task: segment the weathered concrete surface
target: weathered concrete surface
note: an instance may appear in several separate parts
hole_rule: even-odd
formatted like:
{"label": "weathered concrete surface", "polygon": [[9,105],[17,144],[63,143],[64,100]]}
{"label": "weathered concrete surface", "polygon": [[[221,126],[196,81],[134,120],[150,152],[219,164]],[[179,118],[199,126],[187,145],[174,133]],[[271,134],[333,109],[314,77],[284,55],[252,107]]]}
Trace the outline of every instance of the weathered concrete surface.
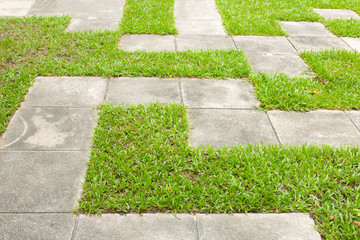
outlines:
{"label": "weathered concrete surface", "polygon": [[184,103],[187,107],[194,108],[253,108],[259,106],[259,102],[255,97],[253,93],[253,89],[252,85],[247,82],[240,80],[225,80],[203,79],[181,79],[181,87]]}
{"label": "weathered concrete surface", "polygon": [[194,34],[216,35],[219,35],[226,36],[226,34],[221,21],[216,20],[212,20],[184,19],[178,19],[180,20],[176,20],[176,27],[178,30],[179,35]]}
{"label": "weathered concrete surface", "polygon": [[138,215],[132,214],[128,215],[108,214],[104,214],[101,216],[90,216],[80,215],[80,219],[75,238],[79,240],[86,239],[110,240],[115,239],[119,240],[122,239],[126,240],[131,239],[141,240],[139,239],[147,240],[186,240],[197,239],[197,231],[194,216],[186,214],[177,214],[176,218],[171,214],[146,214]]}
{"label": "weathered concrete surface", "polygon": [[130,35],[123,35],[120,39],[119,44],[119,48],[126,51],[129,51],[144,50],[149,52],[154,51],[175,51],[175,36],[167,35],[163,36],[150,34],[132,34]]}
{"label": "weathered concrete surface", "polygon": [[155,102],[159,101],[163,103],[170,102],[179,103],[181,102],[180,91],[179,83],[177,79],[144,78],[113,78],[110,80],[109,89],[106,100],[107,102],[111,102],[115,104],[127,103],[136,104],[141,104]]}
{"label": "weathered concrete surface", "polygon": [[0,17],[7,17],[5,16],[12,17],[17,17],[26,16],[35,0],[0,0]]}
{"label": "weathered concrete surface", "polygon": [[223,214],[217,215],[201,215],[203,214],[196,215],[197,219],[200,240],[217,240],[221,239],[232,240],[249,240],[280,239],[317,240],[321,240],[321,236],[312,225],[314,225],[314,221],[307,214],[295,213],[290,213],[288,214],[241,214],[227,215]]}
{"label": "weathered concrete surface", "polygon": [[322,36],[318,37],[319,36],[297,36],[295,37],[289,37],[289,40],[300,53],[300,51],[309,50],[321,50],[332,49],[336,49],[343,50],[341,49],[350,50],[352,49],[339,38],[335,36],[330,36],[326,37]]}
{"label": "weathered concrete surface", "polygon": [[356,126],[359,130],[360,132],[360,111],[350,111],[346,112],[346,113],[351,120]]}
{"label": "weathered concrete surface", "polygon": [[230,49],[234,49],[236,48],[234,43],[230,37],[228,37],[220,35],[199,35],[195,34],[193,35],[181,35],[176,38],[177,51],[195,50],[204,49],[214,50],[221,49],[225,50]]}
{"label": "weathered concrete surface", "polygon": [[360,51],[360,38],[355,38],[345,37],[341,37],[342,40],[347,44],[354,50]]}
{"label": "weathered concrete surface", "polygon": [[86,163],[89,153],[88,151],[65,152],[45,151],[0,151],[0,174],[1,178],[0,185],[0,212],[72,212],[73,208],[77,205],[77,201],[80,197],[82,187],[82,183],[86,169]]}
{"label": "weathered concrete surface", "polygon": [[360,20],[360,16],[355,12],[351,10],[345,9],[313,9],[314,11],[326,19],[355,19]]}
{"label": "weathered concrete surface", "polygon": [[30,89],[22,106],[52,106],[87,107],[99,105],[103,102],[107,83],[107,79],[96,77],[37,77],[34,84]]}
{"label": "weathered concrete surface", "polygon": [[317,144],[327,144],[336,146],[347,145],[360,144],[360,133],[344,112],[339,111],[321,110],[303,113],[295,112],[269,111],[268,114],[282,144],[296,144],[298,145],[306,143]]}
{"label": "weathered concrete surface", "polygon": [[270,55],[287,54],[292,54],[296,52],[296,50],[291,44],[286,37],[277,37],[255,36],[233,36],[234,41],[238,49],[243,49],[247,55],[267,55],[272,56]]}
{"label": "weathered concrete surface", "polygon": [[190,131],[190,144],[194,146],[199,146],[203,145],[206,147],[209,145],[216,147],[221,146],[233,146],[237,144],[256,144],[261,142],[265,145],[272,144],[278,144],[278,141],[266,114],[262,111],[252,110],[240,110],[218,109],[191,109],[188,111],[189,121],[192,128]]}
{"label": "weathered concrete surface", "polygon": [[280,24],[284,31],[285,31],[291,36],[333,36],[325,27],[323,24],[315,22],[280,22]]}
{"label": "weathered concrete surface", "polygon": [[63,108],[43,107],[41,108],[23,108],[17,111],[10,123],[2,139],[0,139],[0,148],[10,149],[33,150],[88,150],[90,146],[93,130],[96,125],[96,112],[94,109],[86,108]]}
{"label": "weathered concrete surface", "polygon": [[67,214],[61,213],[55,213],[50,214],[0,214],[0,229],[1,239],[7,240],[16,239],[47,239],[58,240],[71,239],[75,221],[75,216],[71,213]]}

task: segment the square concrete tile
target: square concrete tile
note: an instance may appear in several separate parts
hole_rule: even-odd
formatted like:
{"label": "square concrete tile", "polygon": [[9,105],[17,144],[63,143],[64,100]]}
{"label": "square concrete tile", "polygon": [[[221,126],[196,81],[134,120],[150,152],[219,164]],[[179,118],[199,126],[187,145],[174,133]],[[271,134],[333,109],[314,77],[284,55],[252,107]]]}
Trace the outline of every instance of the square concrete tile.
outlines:
{"label": "square concrete tile", "polygon": [[187,214],[176,214],[176,218],[171,214],[144,214],[140,215],[134,214],[125,215],[111,214],[104,214],[101,216],[92,216],[80,215],[79,223],[75,237],[76,240],[84,239],[110,240],[114,239],[118,240],[122,239],[126,240],[130,239],[143,240],[185,240],[198,239],[195,221],[195,217]]}
{"label": "square concrete tile", "polygon": [[233,36],[234,41],[238,49],[244,49],[245,53],[249,55],[251,54],[256,55],[264,55],[285,54],[292,54],[296,52],[296,50],[291,44],[286,37],[276,37],[256,36]]}
{"label": "square concrete tile", "polygon": [[357,127],[359,130],[360,128],[360,111],[349,111],[345,113],[348,115],[348,116]]}
{"label": "square concrete tile", "polygon": [[185,106],[196,108],[249,108],[258,107],[259,103],[254,94],[252,85],[247,82],[240,80],[225,80],[203,79],[181,79],[182,92]]}
{"label": "square concrete tile", "polygon": [[0,227],[1,239],[7,240],[8,239],[47,239],[58,240],[71,239],[73,229],[76,217],[72,214],[65,214],[59,213],[57,214],[0,214]]}
{"label": "square concrete tile", "polygon": [[168,35],[164,36],[147,34],[134,34],[132,35],[123,35],[120,40],[119,44],[119,48],[126,51],[131,51],[144,50],[148,52],[155,51],[175,51],[175,36]]}
{"label": "square concrete tile", "polygon": [[107,79],[95,77],[37,77],[35,83],[30,89],[26,96],[25,100],[22,104],[22,106],[67,106],[76,107],[95,106],[101,104],[104,100],[107,82]]}
{"label": "square concrete tile", "polygon": [[88,150],[90,147],[93,130],[96,125],[96,110],[88,108],[54,108],[44,107],[42,108],[23,108],[17,111],[10,123],[7,130],[0,141],[0,149],[4,148],[7,149],[34,150]]}
{"label": "square concrete tile", "polygon": [[296,54],[276,55],[271,56],[267,55],[247,55],[250,64],[254,72],[273,73],[284,73],[292,77],[302,75],[307,75],[311,76],[312,74],[305,62]]}
{"label": "square concrete tile", "polygon": [[176,20],[181,19],[200,19],[217,20],[221,21],[221,19],[220,15],[217,10],[216,4],[214,0],[176,0],[175,3],[175,18]]}
{"label": "square concrete tile", "polygon": [[314,11],[326,19],[356,19],[360,20],[360,16],[355,12],[351,10],[345,9],[313,9]]}
{"label": "square concrete tile", "polygon": [[262,142],[266,145],[271,144],[278,144],[278,141],[266,114],[262,111],[252,110],[240,110],[218,109],[192,109],[188,111],[189,120],[191,128],[190,135],[190,144],[194,146],[199,146],[203,145],[206,147],[209,145],[216,147],[227,146],[233,146],[239,144],[254,144]]}
{"label": "square concrete tile", "polygon": [[341,37],[342,40],[347,44],[354,50],[360,51],[360,38],[355,38],[345,37]]}
{"label": "square concrete tile", "polygon": [[181,102],[180,92],[180,88],[179,83],[177,79],[144,78],[143,78],[112,78],[110,81],[108,93],[106,101],[111,102],[115,104],[127,103],[134,104],[144,104],[158,101],[164,103],[172,102],[177,103]]}
{"label": "square concrete tile", "polygon": [[176,27],[178,31],[179,35],[194,34],[217,35],[221,35],[226,36],[226,33],[221,21],[217,20],[208,20],[178,19],[175,23]]}
{"label": "square concrete tile", "polygon": [[298,36],[296,37],[290,37],[289,39],[298,51],[312,50],[316,50],[337,49],[341,49],[350,50],[352,49],[339,38],[334,36],[327,37],[321,36],[320,37],[314,36]]}
{"label": "square concrete tile", "polygon": [[284,31],[285,31],[291,36],[334,36],[327,30],[323,24],[315,22],[280,22],[280,24]]}
{"label": "square concrete tile", "polygon": [[88,158],[89,151],[64,152],[46,151],[0,151],[0,162],[1,166],[0,171],[1,180],[0,185],[0,212],[67,212],[71,213],[74,207],[77,206],[77,201],[80,197],[82,186],[81,182],[83,181],[87,167],[85,162]]}
{"label": "square concrete tile", "polygon": [[17,17],[26,16],[35,0],[0,0],[0,17],[7,17],[5,16],[12,17]]}
{"label": "square concrete tile", "polygon": [[336,146],[358,144],[360,143],[360,133],[344,112],[339,111],[320,110],[305,113],[295,112],[271,111],[267,112],[270,118],[282,144],[293,144],[300,145],[306,143],[321,145],[319,144],[327,144]]}
{"label": "square concrete tile", "polygon": [[221,49],[225,50],[230,49],[236,49],[235,45],[230,37],[223,36],[219,35],[180,35],[180,36],[176,38],[176,41],[177,51],[195,50],[202,49],[208,49],[212,50]]}
{"label": "square concrete tile", "polygon": [[206,215],[201,214],[196,215],[197,219],[200,240],[216,240],[220,239],[235,240],[239,239],[244,240],[284,239],[318,240],[321,240],[321,236],[315,229],[313,226],[315,224],[309,215],[300,213],[278,214],[253,214],[241,214],[227,215],[223,214],[215,215],[216,214]]}

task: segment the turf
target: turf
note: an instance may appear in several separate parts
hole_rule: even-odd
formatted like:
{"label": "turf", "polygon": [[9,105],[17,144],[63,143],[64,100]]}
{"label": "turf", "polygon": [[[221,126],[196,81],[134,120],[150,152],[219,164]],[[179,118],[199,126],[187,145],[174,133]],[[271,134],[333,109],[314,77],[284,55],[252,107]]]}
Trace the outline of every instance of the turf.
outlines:
{"label": "turf", "polygon": [[[242,1],[234,0],[216,0],[219,11],[222,16],[226,30],[231,35],[254,35],[277,36],[285,36],[286,34],[281,28],[278,21],[316,21],[324,23],[334,33],[341,36],[358,36],[360,33],[360,28],[356,28],[360,24],[360,20],[352,20],[352,22],[345,20],[327,21],[311,9],[316,8],[321,8],[350,9],[355,11],[360,15],[360,0],[335,0],[331,1],[323,0],[285,0],[281,1],[277,0],[246,0]],[[341,25],[346,26],[346,29],[341,29]]]}
{"label": "turf", "polygon": [[174,8],[174,0],[141,0],[143,1],[135,0],[127,0],[125,6],[124,13],[123,17],[121,21],[121,27],[124,33],[135,34],[141,34],[145,33],[150,34],[157,34],[161,35],[170,34],[176,34],[177,32],[175,27]]}
{"label": "turf", "polygon": [[337,149],[329,147],[301,146],[286,147],[253,145],[214,149],[193,148],[188,145],[188,133],[189,127],[186,117],[186,107],[177,105],[156,103],[148,105],[124,105],[120,106],[102,105],[98,123],[94,136],[93,146],[79,211],[86,213],[120,212],[125,213],[152,212],[228,213],[245,212],[309,212],[314,216],[320,233],[328,239],[360,239],[359,230],[353,222],[360,220],[355,209],[359,208],[360,200],[359,184],[360,180],[360,148],[354,147]]}

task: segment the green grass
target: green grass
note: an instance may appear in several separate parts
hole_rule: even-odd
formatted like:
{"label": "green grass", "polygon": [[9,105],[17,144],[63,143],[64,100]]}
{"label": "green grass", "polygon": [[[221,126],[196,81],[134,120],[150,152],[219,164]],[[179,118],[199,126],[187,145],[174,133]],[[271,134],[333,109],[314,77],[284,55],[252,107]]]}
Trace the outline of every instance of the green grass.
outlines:
{"label": "green grass", "polygon": [[250,81],[254,84],[256,91],[256,95],[264,109],[277,109],[302,111],[318,109],[340,109],[345,110],[356,109],[360,109],[360,53],[347,51],[342,51],[329,50],[325,51],[315,52],[310,51],[301,53],[301,57],[305,60],[311,69],[316,75],[315,79],[304,77],[296,77],[292,78],[285,75],[258,74],[250,77]]}
{"label": "green grass", "polygon": [[305,146],[286,147],[253,145],[214,149],[193,148],[188,145],[188,133],[189,127],[186,117],[186,107],[177,105],[156,103],[148,105],[124,105],[120,106],[102,105],[98,123],[94,136],[93,146],[79,211],[86,213],[120,212],[125,213],[152,212],[230,213],[243,212],[309,212],[314,216],[320,233],[328,239],[360,239],[359,230],[353,223],[360,220],[355,209],[360,207],[360,151],[359,147],[340,148]]}
{"label": "green grass", "polygon": [[[316,21],[324,23],[334,33],[341,36],[359,36],[360,32],[359,24],[360,20],[354,20],[350,21],[346,20],[326,21],[311,9],[316,8],[328,8],[351,9],[360,14],[360,0],[301,0],[285,0],[281,1],[277,0],[246,0],[242,1],[234,0],[216,0],[218,7],[223,19],[225,28],[230,35],[258,35],[283,36],[287,34],[281,28],[278,21]],[[341,25],[344,25],[346,29],[341,29]]]}
{"label": "green grass", "polygon": [[135,34],[140,34],[144,33],[165,35],[166,34],[176,34],[177,32],[175,27],[174,8],[174,0],[141,0],[143,1],[135,0],[127,0],[126,3],[123,17],[121,23],[121,27],[124,33]]}
{"label": "green grass", "polygon": [[30,17],[26,18],[0,18],[0,133],[4,132],[11,116],[18,107],[36,76],[102,76],[106,77],[113,76],[129,76],[134,77],[139,76],[180,77],[225,78],[229,77],[236,78],[248,76],[251,71],[243,52],[233,50],[225,51],[196,51],[174,52],[159,52],[147,53],[142,51],[131,53],[119,50],[117,46],[122,31],[64,33],[64,30],[71,18],[65,17],[51,17],[47,18]]}

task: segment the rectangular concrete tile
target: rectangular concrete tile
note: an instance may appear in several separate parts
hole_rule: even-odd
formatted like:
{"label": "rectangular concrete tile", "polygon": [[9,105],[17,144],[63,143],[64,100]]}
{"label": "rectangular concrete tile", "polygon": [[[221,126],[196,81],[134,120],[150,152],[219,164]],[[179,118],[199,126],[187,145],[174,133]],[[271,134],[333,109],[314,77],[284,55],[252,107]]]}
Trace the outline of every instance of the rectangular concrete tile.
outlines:
{"label": "rectangular concrete tile", "polygon": [[176,20],[181,19],[208,19],[217,20],[221,21],[221,18],[216,6],[215,0],[176,0],[175,3],[175,18]]}
{"label": "rectangular concrete tile", "polygon": [[58,240],[71,239],[72,234],[76,217],[72,214],[66,214],[58,213],[56,214],[0,214],[0,229],[1,239],[5,240],[18,239],[47,239]]}
{"label": "rectangular concrete tile", "polygon": [[334,36],[327,30],[323,24],[315,22],[280,22],[280,24],[284,31],[285,31],[291,36]]}
{"label": "rectangular concrete tile", "polygon": [[25,101],[21,106],[67,106],[76,107],[95,106],[101,104],[104,100],[107,82],[108,79],[96,77],[37,77],[35,83],[30,89],[26,96]]}
{"label": "rectangular concrete tile", "polygon": [[259,103],[253,93],[253,88],[251,84],[242,80],[225,80],[203,79],[181,79],[182,92],[184,101],[184,103],[187,107],[202,108],[249,108],[258,107]]}
{"label": "rectangular concrete tile", "polygon": [[175,36],[168,35],[164,36],[149,34],[133,34],[131,35],[123,35],[120,39],[119,44],[119,48],[126,51],[129,51],[144,50],[148,52],[155,51],[175,51]]}
{"label": "rectangular concrete tile", "polygon": [[360,51],[360,38],[355,38],[345,37],[341,37],[342,40],[347,44],[354,50]]}
{"label": "rectangular concrete tile", "polygon": [[356,19],[360,20],[360,16],[355,12],[351,10],[345,9],[313,9],[314,11],[326,19]]}
{"label": "rectangular concrete tile", "polygon": [[223,214],[215,215],[206,215],[200,214],[196,215],[199,232],[199,239],[202,240],[239,240],[237,239],[246,240],[283,239],[321,240],[321,235],[313,228],[314,222],[309,215],[300,213],[283,214],[241,214],[227,215]]}
{"label": "rectangular concrete tile", "polygon": [[249,55],[251,54],[256,55],[264,55],[285,54],[292,54],[296,52],[296,50],[291,44],[286,37],[276,37],[256,36],[233,36],[234,41],[238,49],[244,49],[245,53]]}
{"label": "rectangular concrete tile", "polygon": [[89,16],[91,17],[75,18],[71,19],[69,24],[65,30],[65,32],[88,31],[91,30],[116,30],[119,25],[120,18],[116,20],[102,17]]}
{"label": "rectangular concrete tile", "polygon": [[13,17],[17,17],[26,16],[35,0],[15,0],[17,1],[9,0],[0,0],[0,17],[6,16]]}
{"label": "rectangular concrete tile", "polygon": [[297,36],[295,37],[289,37],[290,42],[293,44],[298,51],[312,50],[316,50],[337,49],[341,49],[350,50],[352,49],[339,38],[335,36],[331,36],[327,37],[322,36],[318,37],[319,36]]}
{"label": "rectangular concrete tile", "polygon": [[197,231],[194,216],[186,214],[177,214],[176,218],[171,214],[144,214],[140,215],[134,214],[125,215],[111,214],[104,214],[101,216],[92,216],[80,215],[79,225],[76,232],[75,239],[81,240],[82,239],[86,240],[91,239],[118,240],[122,239],[127,240],[129,239],[134,240],[186,240],[197,239]]}
{"label": "rectangular concrete tile", "polygon": [[305,62],[296,54],[289,55],[291,54],[287,54],[285,55],[247,55],[250,64],[254,72],[273,73],[284,73],[292,77],[295,76],[304,75],[311,76],[312,74]]}
{"label": "rectangular concrete tile", "polygon": [[180,20],[176,20],[175,24],[178,31],[179,35],[194,34],[216,35],[221,35],[226,36],[225,30],[222,24],[222,21],[216,20],[208,20],[178,19]]}
{"label": "rectangular concrete tile", "polygon": [[158,101],[164,103],[172,102],[177,103],[181,103],[180,90],[178,79],[143,78],[112,78],[110,81],[108,93],[106,101],[111,102],[115,104],[125,103],[136,104],[144,104]]}
{"label": "rectangular concrete tile", "polygon": [[85,176],[86,166],[85,162],[88,158],[89,151],[79,152],[81,151],[71,152],[37,151],[29,152],[23,151],[19,152],[7,151],[0,151],[0,174],[1,178],[0,187],[0,212],[72,212],[73,208],[77,205],[77,201],[80,197],[82,186],[82,182]]}
{"label": "rectangular concrete tile", "polygon": [[262,142],[266,145],[271,144],[278,144],[278,141],[266,114],[262,111],[252,110],[240,110],[218,109],[190,109],[188,112],[189,120],[191,128],[190,135],[190,144],[194,146],[199,146],[204,145],[205,147],[209,145],[216,147],[227,146],[233,146],[239,144],[254,144]]}
{"label": "rectangular concrete tile", "polygon": [[321,110],[316,111],[302,113],[298,112],[269,111],[268,114],[279,137],[282,144],[296,144],[298,145],[306,143],[317,144],[327,144],[336,146],[345,145],[350,145],[360,143],[360,133],[344,112],[339,111]]}
{"label": "rectangular concrete tile", "polygon": [[23,108],[17,111],[10,123],[2,139],[0,139],[0,149],[40,150],[88,150],[90,147],[93,130],[96,125],[96,110],[88,108],[57,108],[43,107],[41,108]]}
{"label": "rectangular concrete tile", "polygon": [[235,45],[230,37],[223,36],[219,35],[180,35],[180,36],[176,38],[176,41],[177,51],[195,50],[204,49],[208,49],[212,50],[221,49],[225,50],[230,49],[236,49]]}
{"label": "rectangular concrete tile", "polygon": [[360,128],[360,111],[349,111],[345,113],[348,115],[348,116],[357,127],[359,130]]}

